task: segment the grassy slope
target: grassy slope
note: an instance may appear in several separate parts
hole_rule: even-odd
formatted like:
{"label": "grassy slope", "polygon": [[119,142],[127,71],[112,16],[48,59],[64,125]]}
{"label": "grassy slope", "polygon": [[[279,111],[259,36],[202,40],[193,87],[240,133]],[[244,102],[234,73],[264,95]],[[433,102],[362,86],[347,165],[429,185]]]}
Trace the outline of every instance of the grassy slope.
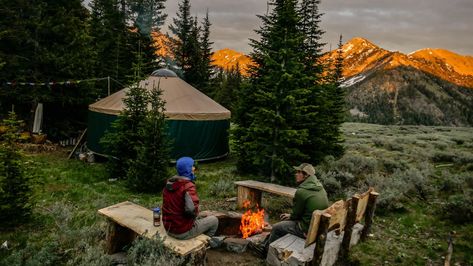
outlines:
{"label": "grassy slope", "polygon": [[[332,201],[347,196],[370,185],[375,185],[382,194],[375,222],[369,241],[356,246],[351,253],[353,262],[362,265],[398,264],[403,265],[423,265],[429,263],[440,264],[447,249],[447,237],[450,230],[456,230],[453,262],[459,262],[463,265],[473,264],[473,233],[473,223],[454,226],[444,219],[439,219],[439,212],[449,194],[460,192],[442,190],[445,180],[473,174],[473,128],[386,126],[350,123],[344,125],[347,151],[344,157],[337,161],[329,161],[318,167],[319,175],[326,183],[335,169],[343,173],[338,178],[348,180],[330,189]],[[66,160],[63,153],[26,155],[27,165],[35,174],[35,205],[32,221],[16,228],[0,231],[0,242],[8,241],[10,250],[0,250],[0,265],[49,265],[66,264],[103,265],[109,262],[102,252],[106,226],[105,219],[97,214],[96,210],[127,199],[150,208],[160,203],[160,194],[141,194],[127,191],[121,181],[109,181],[104,166],[100,164],[88,165],[78,161]],[[257,177],[240,176],[236,173],[234,158],[200,165],[197,182],[203,209],[232,210],[235,204],[223,200],[236,194],[232,181]],[[286,199],[266,197],[264,202],[271,218],[290,207]],[[421,178],[421,188],[428,192],[426,196],[421,193],[403,193],[404,187]],[[386,204],[397,192],[395,204]],[[398,183],[394,182],[397,178],[405,178]]]}

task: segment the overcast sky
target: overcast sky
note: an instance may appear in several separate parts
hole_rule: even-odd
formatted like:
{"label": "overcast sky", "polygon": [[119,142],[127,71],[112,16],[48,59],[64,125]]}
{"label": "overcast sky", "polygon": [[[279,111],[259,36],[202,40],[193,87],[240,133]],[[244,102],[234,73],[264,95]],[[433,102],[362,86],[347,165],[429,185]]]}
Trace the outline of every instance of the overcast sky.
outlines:
{"label": "overcast sky", "polygon": [[[321,27],[325,32],[322,40],[327,44],[326,49],[328,50],[331,42],[333,49],[338,42],[338,37],[341,33],[345,42],[354,37],[362,37],[385,49],[408,53],[424,48],[444,48],[460,54],[473,56],[473,0],[321,0],[320,11],[324,14],[322,18]],[[191,0],[191,12],[201,20],[208,8],[211,22],[211,39],[214,43],[214,50],[229,48],[248,54],[251,50],[248,44],[248,38],[258,38],[253,30],[259,27],[260,21],[255,15],[267,13],[266,0]],[[166,11],[168,18],[162,30],[167,31],[167,26],[176,14],[179,0],[167,0],[166,5]]]}

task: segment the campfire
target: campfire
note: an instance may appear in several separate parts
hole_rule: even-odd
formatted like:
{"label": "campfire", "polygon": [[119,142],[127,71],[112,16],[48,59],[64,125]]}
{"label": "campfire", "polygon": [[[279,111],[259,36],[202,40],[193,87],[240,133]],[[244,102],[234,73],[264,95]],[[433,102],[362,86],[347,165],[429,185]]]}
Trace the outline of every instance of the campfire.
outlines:
{"label": "campfire", "polygon": [[258,205],[255,206],[255,212],[250,208],[251,202],[247,200],[244,203],[244,208],[248,210],[242,215],[241,221],[240,230],[242,234],[242,238],[245,239],[252,235],[257,234],[262,232],[265,226],[264,217],[264,209],[259,209]]}

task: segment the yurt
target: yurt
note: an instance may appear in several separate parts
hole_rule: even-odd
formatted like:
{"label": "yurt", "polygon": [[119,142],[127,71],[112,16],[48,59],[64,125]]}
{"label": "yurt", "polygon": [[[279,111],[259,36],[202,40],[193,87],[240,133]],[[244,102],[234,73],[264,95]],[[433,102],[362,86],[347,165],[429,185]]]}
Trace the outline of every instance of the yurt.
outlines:
{"label": "yurt", "polygon": [[[181,79],[172,71],[165,69],[161,69],[153,72],[150,77],[140,82],[140,86],[150,90],[156,85],[162,90],[162,97],[165,101],[165,112],[169,133],[173,141],[171,156],[173,160],[183,156],[189,156],[201,161],[216,159],[226,156],[229,151],[228,138],[231,112]],[[87,146],[94,153],[106,155],[100,144],[100,140],[120,113],[125,108],[123,100],[126,96],[127,87],[109,96],[89,105]]]}

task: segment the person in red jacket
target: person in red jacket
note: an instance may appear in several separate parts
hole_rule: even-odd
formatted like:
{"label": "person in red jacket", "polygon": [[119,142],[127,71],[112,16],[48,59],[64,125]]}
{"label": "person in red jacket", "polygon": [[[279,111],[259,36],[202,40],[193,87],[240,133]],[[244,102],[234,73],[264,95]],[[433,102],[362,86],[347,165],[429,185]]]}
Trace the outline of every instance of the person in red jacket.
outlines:
{"label": "person in red jacket", "polygon": [[165,229],[169,235],[177,239],[183,240],[192,238],[204,233],[209,236],[213,236],[217,230],[218,226],[218,219],[214,216],[209,216],[201,219],[197,219],[199,211],[199,199],[194,182],[196,178],[194,174],[195,168],[193,159],[189,157],[182,157],[176,161],[176,167],[178,175],[168,179],[165,187],[163,191],[162,221]]}

